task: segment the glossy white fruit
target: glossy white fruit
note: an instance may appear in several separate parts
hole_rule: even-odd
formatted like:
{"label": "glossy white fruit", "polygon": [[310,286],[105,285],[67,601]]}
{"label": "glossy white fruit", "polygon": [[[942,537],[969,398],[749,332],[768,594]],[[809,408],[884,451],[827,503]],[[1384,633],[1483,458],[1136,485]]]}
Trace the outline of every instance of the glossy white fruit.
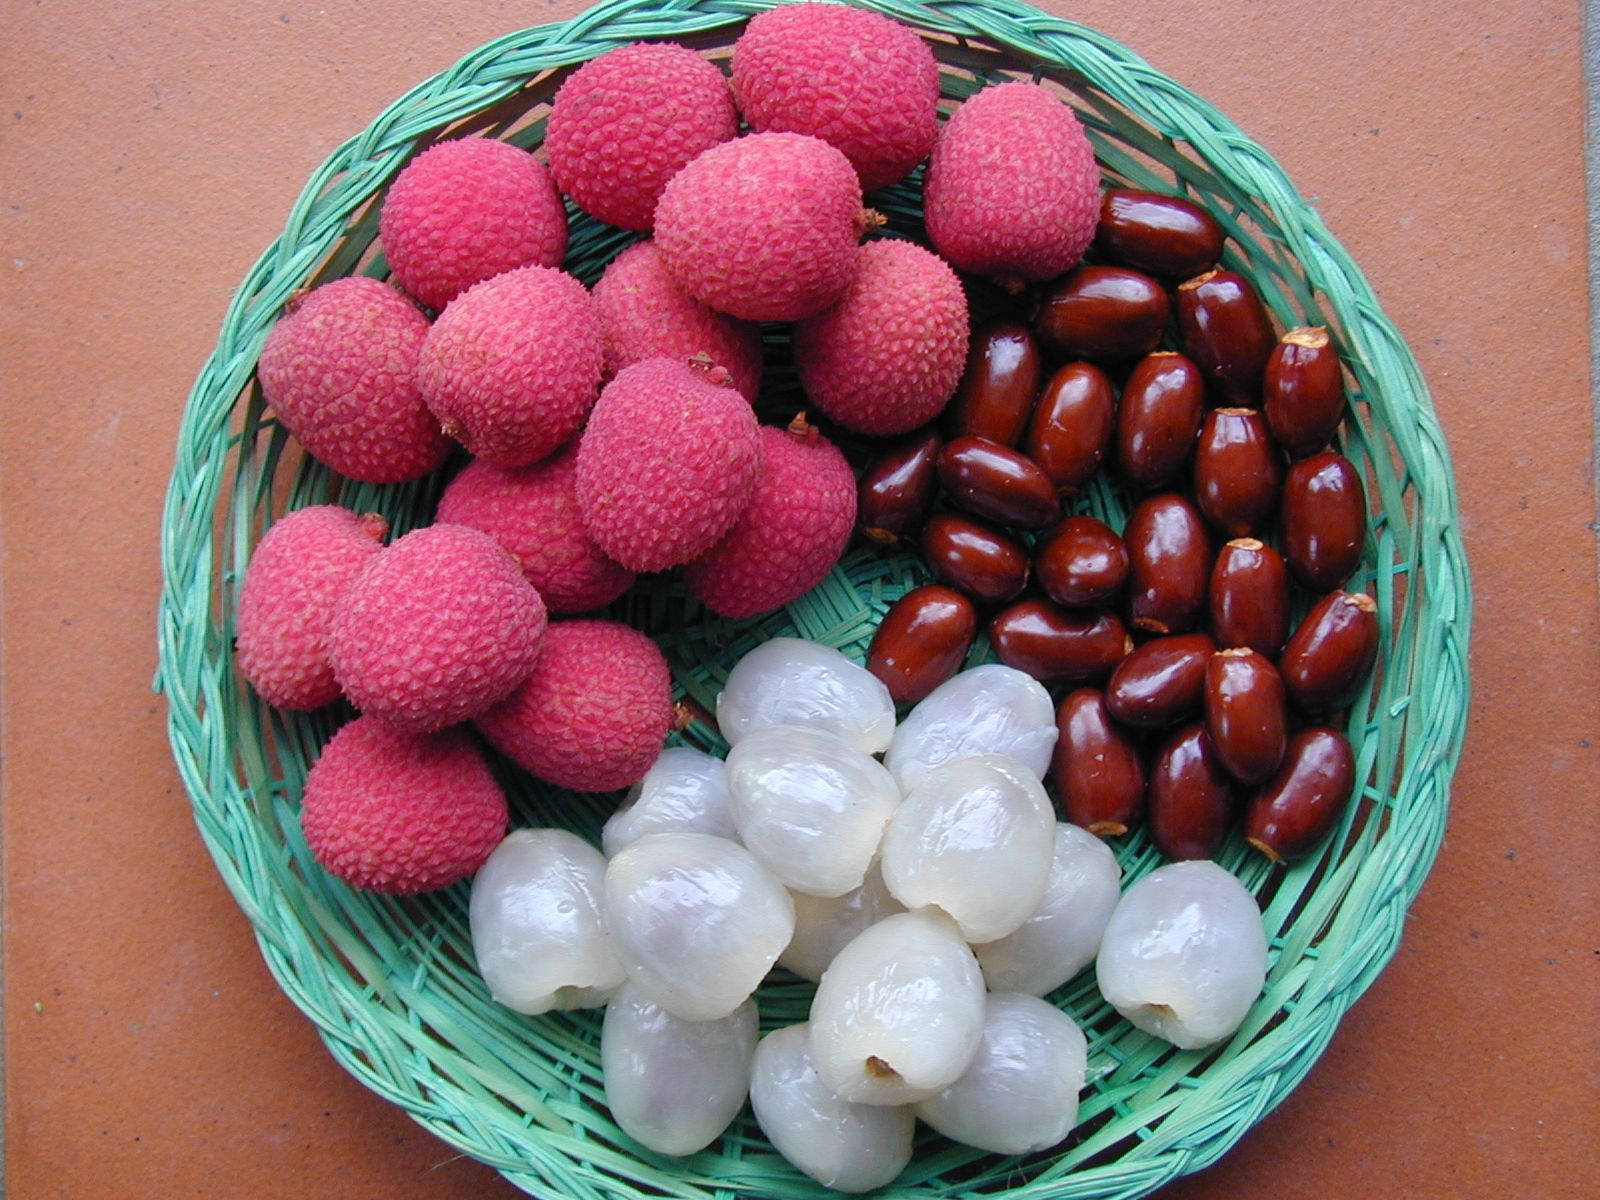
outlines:
{"label": "glossy white fruit", "polygon": [[728,840],[698,833],[659,833],[640,838],[611,860],[603,880],[606,918],[623,965],[642,994],[676,1016],[689,1020],[715,1020],[729,1015],[751,995],[791,938],[794,925],[793,904],[781,884],[744,848]]}
{"label": "glossy white fruit", "polygon": [[1048,768],[1057,736],[1054,706],[1046,689],[1028,674],[1000,664],[987,664],[956,674],[916,705],[898,728],[884,762],[906,793],[917,787],[931,769],[960,758],[986,754],[1004,754],[1016,759],[1041,781]]}
{"label": "glossy white fruit", "polygon": [[1264,987],[1268,948],[1256,900],[1231,873],[1209,860],[1167,864],[1137,881],[1123,894],[1104,932],[1096,967],[1099,987],[1106,1000],[1137,1027],[1186,1049],[1202,1048],[1233,1034]]}
{"label": "glossy white fruit", "polygon": [[892,777],[878,761],[829,731],[779,724],[751,732],[732,748],[726,760],[730,809],[742,843],[790,889],[824,897],[839,896],[861,885],[888,823],[900,802],[900,792]]}
{"label": "glossy white fruit", "polygon": [[730,673],[715,704],[718,724],[729,745],[736,746],[747,734],[772,725],[801,725],[833,732],[866,754],[877,754],[888,748],[895,729],[895,708],[886,686],[868,671],[827,645],[798,638],[773,638],[744,655]]}
{"label": "glossy white fruit", "polygon": [[613,856],[643,835],[665,832],[698,832],[735,840],[737,834],[728,806],[725,765],[722,760],[696,749],[678,746],[665,748],[642,780],[631,788],[620,807],[606,822],[602,831],[602,846],[607,856]]}
{"label": "glossy white fruit", "polygon": [[811,1062],[809,1025],[790,1026],[767,1035],[757,1047],[749,1096],[758,1125],[776,1150],[798,1169],[825,1186],[847,1193],[870,1191],[890,1183],[910,1161],[915,1117],[909,1108],[855,1104],[839,1099],[820,1079]]}
{"label": "glossy white fruit", "polygon": [[984,986],[976,960],[954,925],[943,917],[926,913],[904,913],[886,918],[856,937],[839,952],[821,978],[810,1012],[812,1062],[823,1083],[843,1100],[874,1105],[900,1105],[930,1098],[958,1079],[976,1052],[984,1014]]}
{"label": "glossy white fruit", "polygon": [[906,797],[892,819],[882,842],[882,872],[890,893],[910,911],[934,906],[953,919],[968,942],[987,942],[1015,931],[1041,903],[1051,868],[1056,822],[1051,804],[1039,781],[1021,763],[1000,754],[961,759],[929,772]]}
{"label": "glossy white fruit", "polygon": [[625,978],[603,916],[602,883],[607,866],[599,851],[570,832],[553,829],[528,829],[513,831],[502,841],[473,879],[469,903],[469,925],[476,963],[496,1002],[531,1016],[554,1009],[565,1010],[601,1006]]}
{"label": "glossy white fruit", "polygon": [[748,1000],[723,1019],[699,1022],[678,1019],[642,995],[634,985],[626,984],[610,999],[602,1025],[601,1050],[606,1102],[619,1126],[635,1140],[657,1152],[674,1156],[694,1153],[716,1140],[738,1113],[746,1098],[758,1035],[758,1014],[754,1002]]}
{"label": "glossy white fruit", "polygon": [[1107,923],[1120,898],[1121,869],[1110,847],[1101,839],[1074,824],[1056,824],[1053,859],[1042,900],[1025,922],[1010,935],[974,948],[988,986],[992,991],[1022,992],[1040,997],[1065,983],[1095,959]]}
{"label": "glossy white fruit", "polygon": [[789,945],[778,960],[779,965],[814,983],[818,981],[839,951],[860,933],[885,917],[905,910],[887,891],[878,864],[874,862],[861,886],[839,897],[823,898],[792,892],[796,918],[795,931]]}
{"label": "glossy white fruit", "polygon": [[938,1096],[916,1105],[916,1115],[946,1136],[962,1143],[1001,1154],[1024,1154],[1052,1147],[1064,1138],[1076,1123],[1079,1095],[1086,1079],[1087,1039],[1070,1016],[1035,996],[1018,993],[990,994],[978,1053],[963,1076]]}

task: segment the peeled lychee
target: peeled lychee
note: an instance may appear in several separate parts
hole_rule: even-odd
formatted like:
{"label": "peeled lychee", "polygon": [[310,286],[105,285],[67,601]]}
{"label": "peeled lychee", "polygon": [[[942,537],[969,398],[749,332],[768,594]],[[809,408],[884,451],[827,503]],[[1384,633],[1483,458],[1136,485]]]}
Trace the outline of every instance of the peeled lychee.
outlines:
{"label": "peeled lychee", "polygon": [[942,410],[959,385],[968,345],[969,325],[966,297],[957,276],[938,256],[910,242],[890,239],[868,242],[859,251],[857,275],[842,299],[834,307],[797,325],[794,340],[795,358],[806,393],[824,413],[847,428],[874,435],[901,434],[925,424]]}
{"label": "peeled lychee", "polygon": [[647,240],[628,247],[609,264],[591,293],[600,316],[607,374],[613,376],[623,368],[648,358],[664,356],[682,361],[707,357],[730,374],[734,386],[752,403],[757,397],[762,370],[763,351],[759,327],[716,312],[693,299],[673,280],[655,243]]}
{"label": "peeled lychee", "polygon": [[436,730],[476,716],[510,695],[532,672],[546,625],[545,606],[512,557],[488,535],[462,526],[438,524],[406,534],[372,560],[343,596],[334,619],[331,644],[334,673],[349,700],[364,712],[411,731]]}
{"label": "peeled lychee", "polygon": [[319,863],[334,875],[359,888],[390,894],[410,894],[443,888],[474,873],[490,856],[506,832],[508,806],[479,749],[464,730],[452,729],[430,734],[405,733],[371,717],[361,717],[343,726],[328,743],[306,778],[301,815],[306,842]]}
{"label": "peeled lychee", "polygon": [[423,303],[437,311],[474,284],[511,269],[531,265],[559,267],[566,252],[568,233],[565,208],[546,167],[529,152],[493,138],[467,137],[435,145],[413,159],[391,183],[380,213],[379,238],[396,282]]}
{"label": "peeled lychee", "polygon": [[634,571],[658,571],[691,560],[712,547],[737,521],[750,500],[761,465],[761,436],[752,408],[734,388],[713,381],[715,376],[670,359],[652,358],[623,369],[602,392],[580,442],[577,457],[577,495],[586,530],[604,554]]}
{"label": "peeled lychee", "polygon": [[986,88],[964,101],[939,134],[925,178],[925,224],[934,246],[956,269],[991,277],[1006,286],[1054,278],[1077,264],[1094,235],[1099,213],[1099,177],[1091,146],[1073,109],[1042,85],[1019,81]]}
{"label": "peeled lychee", "polygon": [[854,525],[857,499],[854,475],[839,449],[801,421],[787,429],[761,428],[762,468],[749,503],[733,528],[706,553],[688,565],[685,577],[696,596],[712,611],[729,618],[744,618],[775,609],[801,596],[822,581],[842,554]]}
{"label": "peeled lychee", "polygon": [[821,138],[843,151],[858,172],[863,190],[871,191],[901,179],[930,153],[938,131],[939,70],[929,47],[908,27],[877,13],[841,5],[808,3],[780,6],[754,16],[736,43],[732,58],[732,83],[741,109],[752,130],[791,131]]}
{"label": "peeled lychee", "polygon": [[499,749],[540,780],[577,791],[602,792],[624,788],[639,781],[657,759],[673,722],[670,669],[660,651],[649,637],[617,621],[575,620],[550,624],[532,674],[509,698],[477,719],[478,728]]}
{"label": "peeled lychee", "polygon": [[655,239],[675,280],[694,298],[719,311],[750,320],[796,321],[821,311],[841,297],[855,272],[857,241],[874,217],[862,207],[860,183],[847,157],[820,139],[792,133],[754,133],[706,150],[668,182],[655,213]]}
{"label": "peeled lychee", "polygon": [[445,488],[435,513],[438,522],[470,526],[492,536],[515,557],[552,614],[585,612],[608,605],[633,583],[634,574],[604,556],[584,531],[576,497],[576,443],[530,467],[506,469],[478,460],[469,464]]}
{"label": "peeled lychee", "polygon": [[284,709],[311,710],[332,702],[341,694],[330,661],[330,636],[337,605],[360,572],[380,550],[389,525],[377,514],[359,515],[339,506],[321,505],[290,512],[271,527],[253,553],[239,593],[235,651],[240,670],[267,703]]}
{"label": "peeled lychee", "polygon": [[576,434],[598,393],[603,367],[599,315],[588,293],[577,279],[553,268],[533,266],[507,272],[475,286],[449,305],[433,325],[423,346],[417,373],[422,395],[447,432],[479,458],[504,467],[526,466],[547,456]]}
{"label": "peeled lychee", "polygon": [[544,146],[556,184],[581,208],[601,221],[632,230],[650,230],[655,206],[668,180],[701,151],[737,135],[738,119],[726,79],[714,65],[691,50],[673,43],[637,43],[614,49],[583,65],[562,84],[553,100]]}
{"label": "peeled lychee", "polygon": [[312,456],[343,476],[370,483],[402,482],[429,474],[444,460],[450,445],[419,393],[414,374],[430,324],[414,304],[393,288],[377,280],[360,276],[333,280],[293,302],[266,339],[257,369],[263,393],[281,422]]}

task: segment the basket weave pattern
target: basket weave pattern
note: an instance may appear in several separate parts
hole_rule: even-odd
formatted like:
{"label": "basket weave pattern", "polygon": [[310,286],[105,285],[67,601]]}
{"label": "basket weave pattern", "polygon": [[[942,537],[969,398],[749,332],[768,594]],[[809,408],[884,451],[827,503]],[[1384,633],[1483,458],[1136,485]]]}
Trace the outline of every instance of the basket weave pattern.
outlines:
{"label": "basket weave pattern", "polygon": [[[350,272],[387,273],[374,245],[378,198],[410,156],[443,137],[478,132],[537,147],[553,90],[572,67],[631,40],[675,38],[724,59],[745,20],[769,4],[728,0],[613,0],[570,21],[499,38],[399,99],[312,175],[278,237],[241,284],[186,409],[162,529],[161,685],[169,698],[171,745],[206,845],[253,927],[270,970],[347,1069],[443,1139],[495,1167],[528,1193],[569,1198],[830,1195],[778,1159],[747,1114],[711,1149],[681,1161],[649,1154],[617,1130],[603,1104],[597,1012],[523,1018],[491,1003],[471,962],[464,886],[406,901],[353,892],[315,866],[298,831],[299,798],[307,767],[347,711],[282,715],[261,705],[232,668],[234,592],[253,547],[275,514],[328,501],[387,514],[398,532],[430,520],[439,480],[387,487],[351,484],[303,457],[266,412],[252,376],[262,340],[294,292]],[[1207,104],[1099,34],[1015,3],[863,1],[930,38],[950,100],[1007,75],[1058,84],[1085,122],[1107,181],[1185,194],[1213,212],[1230,237],[1226,264],[1250,276],[1281,325],[1326,324],[1348,368],[1352,401],[1342,446],[1367,483],[1372,519],[1364,569],[1349,586],[1373,592],[1384,629],[1379,673],[1349,720],[1362,796],[1321,856],[1277,872],[1233,837],[1219,858],[1262,898],[1272,954],[1267,989],[1236,1036],[1217,1052],[1180,1052],[1131,1028],[1100,1000],[1090,971],[1053,995],[1089,1033],[1090,1079],[1076,1133],[1054,1153],[1015,1159],[979,1154],[922,1130],[914,1160],[888,1195],[995,1194],[1057,1200],[1140,1196],[1215,1159],[1288,1093],[1316,1061],[1343,1014],[1395,952],[1406,910],[1436,855],[1465,722],[1469,591],[1447,454],[1416,364],[1360,273],[1270,158]],[[860,658],[887,605],[927,575],[915,557],[854,549],[812,595],[754,624],[707,619],[677,583],[624,597],[614,612],[658,637],[683,695],[709,706],[732,663],[759,640],[782,632],[824,641]],[[595,840],[614,799],[564,794],[507,771],[515,825],[560,824]],[[630,236],[574,214],[567,267],[589,284]],[[758,993],[764,1030],[805,1019],[812,988],[780,973]],[[872,198],[894,233],[920,239],[920,173]],[[762,418],[783,421],[803,403],[792,372],[770,362]],[[1081,507],[1121,527],[1125,499],[1101,480]],[[1149,871],[1160,858],[1140,834],[1118,849],[1127,878]],[[717,735],[697,723],[684,739],[720,753]]]}

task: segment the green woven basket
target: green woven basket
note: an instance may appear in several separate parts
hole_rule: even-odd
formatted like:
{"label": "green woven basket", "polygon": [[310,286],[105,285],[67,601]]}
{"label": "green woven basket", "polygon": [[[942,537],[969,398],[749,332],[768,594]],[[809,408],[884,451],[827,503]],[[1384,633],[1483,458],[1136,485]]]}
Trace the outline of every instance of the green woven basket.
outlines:
{"label": "green woven basket", "polygon": [[[543,1198],[827,1196],[775,1155],[747,1114],[707,1151],[680,1161],[651,1154],[620,1133],[603,1104],[597,1012],[524,1018],[491,1003],[471,961],[464,886],[405,901],[354,892],[324,874],[306,852],[296,815],[307,766],[347,711],[283,715],[262,706],[233,670],[230,653],[236,585],[265,526],[284,510],[329,500],[388,514],[398,531],[430,520],[439,480],[389,488],[351,484],[303,457],[265,412],[252,376],[262,341],[293,292],[340,274],[387,272],[374,244],[378,196],[412,155],[441,138],[472,132],[537,147],[549,98],[569,68],[630,40],[673,38],[705,50],[720,63],[760,0],[612,0],[567,23],[522,31],[490,43],[399,99],[312,175],[283,230],[239,287],[185,412],[164,518],[159,680],[169,699],[171,745],[203,836],[282,987],[316,1024],[338,1062],[448,1143],[496,1167],[517,1186]],[[1220,859],[1262,898],[1272,953],[1267,989],[1236,1036],[1216,1052],[1180,1052],[1135,1030],[1101,1002],[1089,971],[1053,996],[1089,1033],[1091,1080],[1076,1133],[1053,1153],[1016,1159],[972,1152],[924,1131],[893,1196],[1137,1197],[1215,1160],[1307,1074],[1347,1010],[1396,951],[1405,914],[1438,849],[1466,715],[1469,594],[1448,457],[1418,367],[1360,273],[1270,158],[1210,106],[1103,36],[1011,1],[864,3],[924,31],[941,63],[944,96],[955,99],[1008,74],[1058,84],[1086,123],[1107,180],[1186,194],[1210,209],[1231,236],[1226,263],[1250,276],[1282,325],[1328,325],[1351,376],[1352,402],[1343,448],[1364,475],[1373,506],[1367,558],[1354,584],[1374,593],[1384,629],[1380,672],[1350,718],[1362,798],[1320,856],[1283,872],[1231,840]],[[708,706],[736,657],[765,637],[787,632],[830,643],[859,658],[888,603],[926,577],[919,561],[855,549],[820,588],[779,614],[744,624],[705,619],[676,583],[623,599],[616,612],[659,637],[682,692]],[[516,825],[564,824],[593,840],[614,800],[559,793],[507,772]],[[590,284],[628,237],[574,212],[568,267]],[[812,988],[780,973],[758,993],[764,1029],[804,1020]],[[873,198],[897,233],[920,240],[920,173]],[[803,401],[774,332],[763,418],[785,420]],[[1154,867],[1159,856],[1137,835],[1118,850],[1128,878]],[[1083,507],[1121,526],[1122,496],[1098,483]],[[716,735],[697,723],[683,736],[718,751]]]}

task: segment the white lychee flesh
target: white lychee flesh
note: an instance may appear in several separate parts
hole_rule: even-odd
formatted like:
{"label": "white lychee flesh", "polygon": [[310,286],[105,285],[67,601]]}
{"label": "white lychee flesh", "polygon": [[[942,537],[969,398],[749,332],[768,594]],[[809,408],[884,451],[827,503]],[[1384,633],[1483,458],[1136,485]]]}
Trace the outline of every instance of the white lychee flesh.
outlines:
{"label": "white lychee flesh", "polygon": [[1001,754],[958,759],[928,773],[906,797],[889,824],[882,843],[882,872],[890,893],[910,911],[933,907],[952,918],[968,942],[982,943],[1006,936],[1023,924],[1042,901],[1052,864],[1056,821],[1051,804],[1040,782],[1021,764]]}
{"label": "white lychee flesh", "polygon": [[607,856],[613,856],[644,835],[667,832],[697,832],[735,840],[738,836],[728,807],[725,762],[694,748],[678,746],[665,748],[641,781],[632,786],[623,802],[602,828],[602,846]]}
{"label": "white lychee flesh", "polygon": [[1004,754],[1016,759],[1041,780],[1048,768],[1057,736],[1054,705],[1043,685],[1025,673],[1000,664],[987,664],[956,674],[916,705],[897,730],[884,762],[906,793],[915,788],[931,769],[960,758],[984,754]]}
{"label": "white lychee flesh", "polygon": [[933,1097],[960,1077],[975,1055],[983,1023],[984,987],[977,961],[952,922],[938,915],[910,912],[888,917],[856,937],[839,952],[821,978],[810,1012],[812,1062],[823,1083],[843,1100],[872,1105],[904,1105]]}
{"label": "white lychee flesh", "polygon": [[1104,932],[1096,963],[1099,987],[1105,999],[1135,1026],[1184,1049],[1197,1049],[1219,1042],[1237,1030],[1264,986],[1268,944],[1256,900],[1230,872],[1207,859],[1166,865],[1135,882],[1122,896]]}
{"label": "white lychee flesh", "polygon": [[836,733],[864,753],[876,754],[888,749],[895,730],[895,708],[885,683],[832,647],[803,639],[782,637],[767,641],[744,655],[732,669],[716,702],[717,724],[731,747],[748,734],[771,725],[803,725]]}
{"label": "white lychee flesh", "polygon": [[695,1153],[713,1142],[738,1114],[746,1099],[758,1035],[758,1014],[754,1002],[747,1000],[726,1017],[709,1021],[688,1021],[675,1017],[648,999],[632,984],[626,984],[610,999],[602,1025],[601,1052],[606,1102],[619,1126],[634,1139],[657,1153],[678,1156]]}
{"label": "white lychee flesh", "polygon": [[903,1170],[911,1158],[914,1122],[911,1108],[855,1104],[839,1098],[819,1077],[812,1062],[810,1027],[802,1023],[770,1033],[757,1047],[749,1095],[757,1123],[776,1150],[799,1170],[825,1186],[846,1193],[866,1192],[888,1184]]}
{"label": "white lychee flesh", "polygon": [[526,829],[512,832],[502,841],[473,879],[469,902],[469,927],[477,965],[496,1001],[524,1014],[600,1006],[624,982],[624,971],[606,927],[601,899],[606,862],[597,850],[570,832],[554,829]]}
{"label": "white lychee flesh", "polygon": [[830,732],[798,726],[776,725],[750,733],[731,749],[726,762],[730,811],[743,844],[789,889],[825,897],[838,896],[860,886],[901,797],[893,778],[877,760]]}
{"label": "white lychee flesh", "polygon": [[883,882],[879,865],[875,862],[869,869],[862,885],[839,897],[823,898],[792,892],[796,918],[795,932],[788,946],[778,960],[779,964],[797,975],[814,983],[818,981],[841,949],[862,932],[884,918],[906,910],[889,893]]}

